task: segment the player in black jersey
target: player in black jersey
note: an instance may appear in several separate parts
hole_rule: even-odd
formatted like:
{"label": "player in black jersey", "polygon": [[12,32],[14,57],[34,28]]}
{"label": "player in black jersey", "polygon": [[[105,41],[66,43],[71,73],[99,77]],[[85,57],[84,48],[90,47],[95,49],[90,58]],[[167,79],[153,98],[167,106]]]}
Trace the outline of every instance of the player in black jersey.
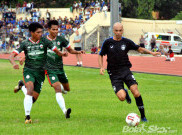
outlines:
{"label": "player in black jersey", "polygon": [[127,91],[125,90],[124,89],[124,83],[125,83],[132,93],[135,98],[136,102],[136,106],[137,105],[141,115],[141,120],[143,121],[147,121],[146,117],[145,116],[143,101],[140,93],[138,89],[138,84],[135,79],[131,71],[130,70],[131,66],[132,66],[130,62],[127,54],[129,50],[135,50],[141,53],[148,53],[153,55],[154,56],[161,55],[160,52],[152,52],[135,44],[134,42],[129,39],[122,37],[123,31],[123,25],[118,22],[114,24],[113,28],[114,36],[105,40],[102,46],[101,50],[99,54],[99,58],[100,74],[104,76],[103,57],[105,55],[107,55],[107,71],[110,77],[111,82],[114,90],[119,100],[123,101],[126,100],[124,99],[129,100],[130,98]]}

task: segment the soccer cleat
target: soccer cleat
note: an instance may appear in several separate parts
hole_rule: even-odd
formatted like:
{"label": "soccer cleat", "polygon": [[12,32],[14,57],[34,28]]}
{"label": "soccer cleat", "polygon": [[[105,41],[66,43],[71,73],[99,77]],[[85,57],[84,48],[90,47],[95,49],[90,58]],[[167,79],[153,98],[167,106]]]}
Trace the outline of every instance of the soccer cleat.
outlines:
{"label": "soccer cleat", "polygon": [[22,80],[19,80],[18,83],[17,87],[16,85],[14,89],[14,93],[17,93],[22,87],[23,85],[24,87],[24,84]]}
{"label": "soccer cleat", "polygon": [[32,122],[32,121],[29,115],[28,115],[26,116],[25,117],[25,124],[31,124]]}
{"label": "soccer cleat", "polygon": [[70,118],[71,108],[68,108],[65,114],[66,119]]}
{"label": "soccer cleat", "polygon": [[128,93],[128,91],[125,87],[124,90],[126,93],[126,100],[128,104],[131,104],[131,99]]}
{"label": "soccer cleat", "polygon": [[145,118],[147,117],[145,117],[141,118],[141,121],[143,122],[147,122],[149,121]]}

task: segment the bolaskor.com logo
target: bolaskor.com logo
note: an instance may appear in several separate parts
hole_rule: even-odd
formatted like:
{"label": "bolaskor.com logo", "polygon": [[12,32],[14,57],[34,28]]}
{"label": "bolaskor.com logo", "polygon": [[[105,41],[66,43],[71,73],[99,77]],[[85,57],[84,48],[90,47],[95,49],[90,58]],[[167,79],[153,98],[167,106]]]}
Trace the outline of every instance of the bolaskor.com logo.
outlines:
{"label": "bolaskor.com logo", "polygon": [[166,133],[164,134],[169,133],[177,133],[177,130],[172,130],[171,127],[158,127],[157,125],[153,125],[147,126],[144,124],[139,124],[141,125],[137,127],[137,126],[134,127],[124,126],[122,132],[125,133],[144,133],[151,134]]}

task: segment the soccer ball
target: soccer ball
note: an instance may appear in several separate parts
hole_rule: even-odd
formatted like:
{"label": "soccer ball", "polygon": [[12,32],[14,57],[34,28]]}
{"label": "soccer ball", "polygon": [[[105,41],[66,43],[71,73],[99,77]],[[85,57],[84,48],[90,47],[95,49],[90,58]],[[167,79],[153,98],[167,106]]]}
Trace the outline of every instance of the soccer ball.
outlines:
{"label": "soccer ball", "polygon": [[138,125],[140,121],[140,117],[135,113],[129,113],[126,118],[126,122],[128,125],[129,126],[133,126],[133,127]]}

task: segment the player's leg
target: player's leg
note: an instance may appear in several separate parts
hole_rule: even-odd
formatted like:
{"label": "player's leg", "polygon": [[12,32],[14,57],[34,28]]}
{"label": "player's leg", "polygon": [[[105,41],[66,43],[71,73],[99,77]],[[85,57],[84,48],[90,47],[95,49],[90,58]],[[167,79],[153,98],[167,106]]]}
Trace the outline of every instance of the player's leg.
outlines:
{"label": "player's leg", "polygon": [[70,118],[71,109],[69,108],[70,109],[66,109],[64,98],[62,95],[61,84],[59,81],[59,79],[57,75],[58,74],[50,73],[52,71],[47,71],[47,75],[46,73],[49,82],[51,86],[55,89],[56,96],[56,100],[61,109],[65,115],[66,118]]}
{"label": "player's leg", "polygon": [[131,104],[131,99],[128,93],[128,90],[125,88],[121,89],[116,93],[116,95],[120,101],[124,101],[126,98],[127,103],[130,104]]}
{"label": "player's leg", "polygon": [[61,82],[61,90],[63,94],[66,94],[68,90],[69,92],[70,90],[70,86],[69,85],[67,76],[65,72],[63,71],[65,70],[60,70],[60,73],[58,75],[59,82]]}
{"label": "player's leg", "polygon": [[121,71],[121,73],[119,72],[113,73],[115,72],[108,71],[108,73],[110,77],[111,83],[114,91],[116,95],[120,101],[124,101],[126,98],[127,103],[131,104],[129,103],[131,103],[131,99],[128,93],[127,89],[124,88],[124,84],[122,80],[123,80],[123,75]]}
{"label": "player's leg", "polygon": [[140,112],[141,116],[141,120],[143,121],[147,121],[145,114],[145,111],[142,97],[138,89],[138,88],[137,84],[133,84],[135,85],[130,86],[130,89],[132,93],[135,98],[136,102],[136,104]]}
{"label": "player's leg", "polygon": [[66,118],[70,118],[71,109],[69,108],[70,109],[66,109],[64,97],[62,96],[61,85],[60,87],[60,82],[56,82],[52,84],[52,86],[55,90],[56,94],[56,98],[57,102],[65,115]]}
{"label": "player's leg", "polygon": [[33,100],[32,101],[33,95],[34,83],[32,81],[28,81],[25,85],[27,89],[27,94],[25,95],[24,102],[25,117],[25,124],[30,123],[32,123],[32,121],[30,117],[30,114],[32,106]]}
{"label": "player's leg", "polygon": [[[21,79],[20,81],[19,79],[18,84],[16,87],[15,85],[14,92],[15,93],[19,92],[19,90],[23,90],[22,91],[26,97],[27,93],[27,90],[25,86],[23,81]],[[34,91],[33,92],[33,98],[32,99],[33,103],[38,99],[39,95],[40,94]]]}
{"label": "player's leg", "polygon": [[27,95],[26,93],[24,101],[25,117],[25,124],[30,123],[32,123],[32,121],[30,117],[30,114],[33,102],[33,96],[35,96],[35,101],[38,98],[42,85],[44,81],[45,77],[44,71],[34,71],[24,68],[24,70],[23,74],[24,78],[25,86],[27,90]]}
{"label": "player's leg", "polygon": [[32,106],[33,100],[32,101],[33,95],[34,86],[35,78],[32,71],[26,68],[24,68],[23,75],[23,77],[26,89],[27,89],[27,92],[24,99],[24,103],[25,117],[25,124],[30,123],[32,123],[32,121],[30,117],[30,114]]}
{"label": "player's leg", "polygon": [[70,91],[70,88],[69,83],[61,83],[63,88],[61,90],[63,89],[67,91]]}
{"label": "player's leg", "polygon": [[147,121],[146,116],[145,118],[145,113],[143,101],[140,93],[138,89],[138,84],[135,79],[132,73],[130,72],[132,71],[128,71],[128,73],[124,80],[126,84],[131,91],[135,99],[136,103],[137,106],[140,112],[142,121]]}

